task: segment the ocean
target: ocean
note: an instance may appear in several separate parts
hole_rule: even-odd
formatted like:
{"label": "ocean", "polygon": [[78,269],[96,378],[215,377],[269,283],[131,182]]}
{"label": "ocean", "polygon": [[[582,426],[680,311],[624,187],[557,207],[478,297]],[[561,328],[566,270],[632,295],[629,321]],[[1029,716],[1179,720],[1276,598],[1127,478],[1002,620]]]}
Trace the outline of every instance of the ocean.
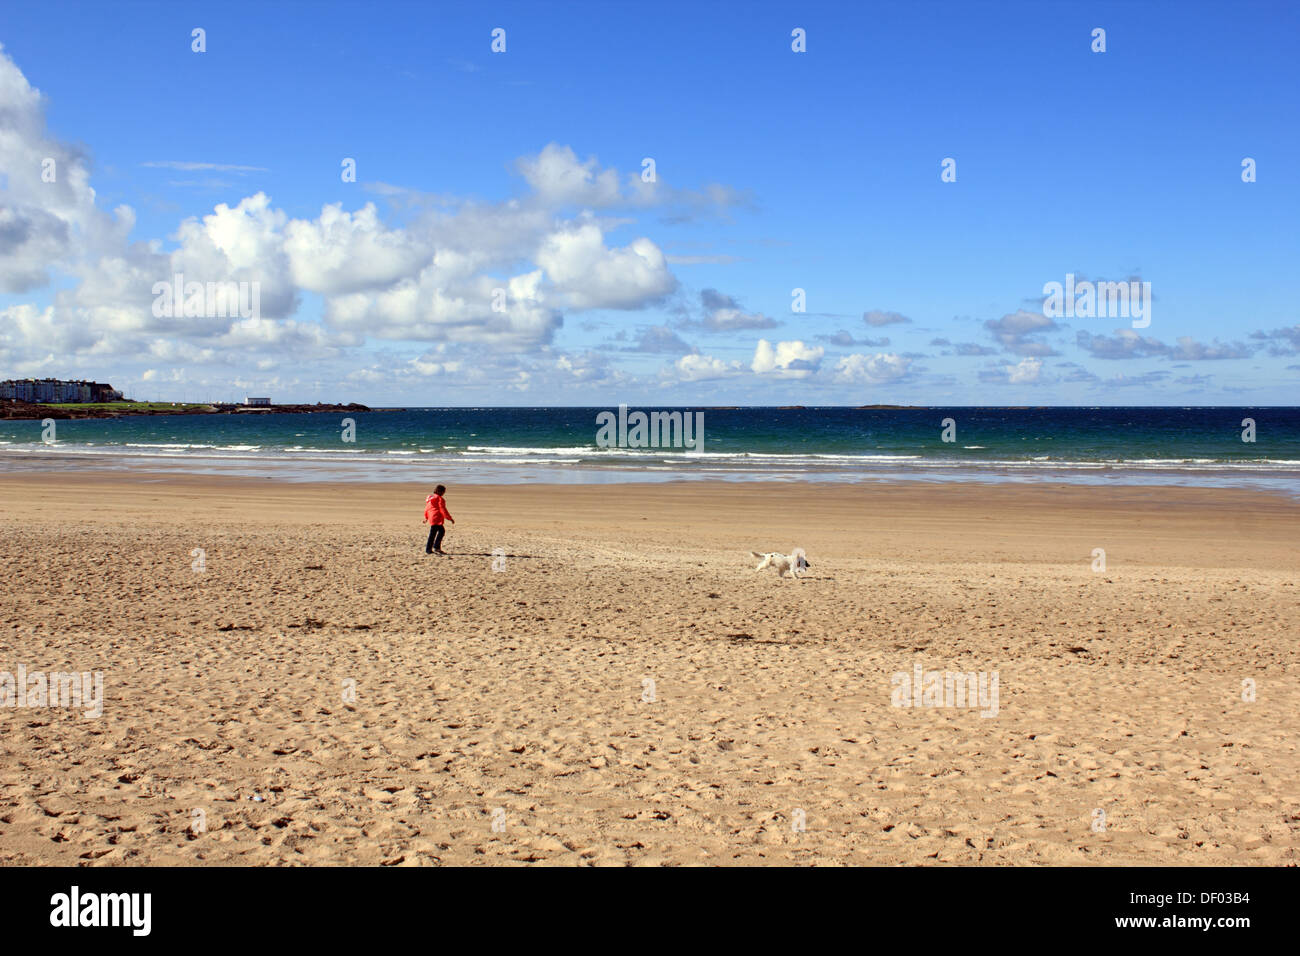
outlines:
{"label": "ocean", "polygon": [[[325,480],[490,483],[539,482],[568,483],[686,480],[965,481],[1163,484],[1268,488],[1300,495],[1300,407],[928,407],[924,408],[770,407],[675,409],[702,415],[703,450],[680,447],[600,447],[598,415],[619,410],[607,407],[485,408],[420,408],[352,413],[145,416],[56,422],[54,442],[43,442],[41,422],[0,421],[0,472],[93,467],[144,472],[181,469],[195,473],[268,476],[297,481]],[[345,435],[344,418],[354,420],[353,435]],[[630,411],[672,411],[643,405]]]}

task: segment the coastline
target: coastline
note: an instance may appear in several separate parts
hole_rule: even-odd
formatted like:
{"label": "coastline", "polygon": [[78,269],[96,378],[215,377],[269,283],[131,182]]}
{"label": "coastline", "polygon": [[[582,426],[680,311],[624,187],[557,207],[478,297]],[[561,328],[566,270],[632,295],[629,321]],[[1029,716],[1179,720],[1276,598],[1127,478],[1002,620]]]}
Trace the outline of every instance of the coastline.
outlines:
{"label": "coastline", "polygon": [[564,453],[484,455],[476,459],[457,455],[419,456],[414,452],[357,451],[328,453],[322,450],[286,453],[160,447],[137,453],[75,446],[19,448],[0,446],[0,475],[154,474],[267,479],[298,484],[322,483],[397,484],[434,478],[463,485],[577,485],[668,484],[680,482],[854,485],[928,484],[1041,486],[1238,488],[1284,494],[1300,500],[1300,467],[1293,463],[1073,462],[948,462],[936,460],[829,462],[807,458],[786,460],[731,458],[647,456],[642,460],[622,462],[612,456],[601,462],[564,457]]}
{"label": "coastline", "polygon": [[252,406],[222,403],[176,403],[120,402],[56,404],[46,404],[9,399],[0,399],[0,421],[39,421],[47,418],[59,421],[78,420],[115,419],[140,417],[290,413],[288,414],[390,411],[404,411],[404,409],[374,409],[357,403],[339,404],[319,403]]}

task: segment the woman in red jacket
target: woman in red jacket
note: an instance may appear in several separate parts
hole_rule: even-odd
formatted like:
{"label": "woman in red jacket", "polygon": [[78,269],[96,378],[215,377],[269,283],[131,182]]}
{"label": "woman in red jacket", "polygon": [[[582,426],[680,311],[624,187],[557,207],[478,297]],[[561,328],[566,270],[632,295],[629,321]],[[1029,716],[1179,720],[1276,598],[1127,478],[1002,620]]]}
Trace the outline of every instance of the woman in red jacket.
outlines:
{"label": "woman in red jacket", "polygon": [[444,485],[439,484],[435,489],[435,493],[427,497],[424,519],[431,526],[426,548],[426,554],[435,553],[441,555],[446,554],[441,549],[441,543],[445,532],[444,521],[455,522],[447,509],[443,496],[446,490]]}

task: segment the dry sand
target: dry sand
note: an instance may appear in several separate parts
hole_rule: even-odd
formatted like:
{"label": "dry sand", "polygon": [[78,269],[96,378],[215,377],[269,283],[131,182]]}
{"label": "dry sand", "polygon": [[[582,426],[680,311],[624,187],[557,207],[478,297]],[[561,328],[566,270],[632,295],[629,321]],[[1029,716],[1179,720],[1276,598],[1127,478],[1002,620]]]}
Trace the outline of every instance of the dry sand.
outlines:
{"label": "dry sand", "polygon": [[[1284,497],[1247,492],[1109,487],[720,485],[453,487],[447,558],[424,556],[423,485],[354,486],[84,473],[0,478],[4,569],[0,669],[103,671],[103,717],[57,708],[0,708],[0,864],[443,864],[537,862],[560,864],[1294,864],[1300,860],[1297,645],[1300,505]],[[891,675],[925,669],[999,673],[998,715],[967,707],[893,707]],[[755,573],[747,551],[805,548],[813,568],[801,583]],[[1107,570],[1093,572],[1093,548],[1105,548]]]}

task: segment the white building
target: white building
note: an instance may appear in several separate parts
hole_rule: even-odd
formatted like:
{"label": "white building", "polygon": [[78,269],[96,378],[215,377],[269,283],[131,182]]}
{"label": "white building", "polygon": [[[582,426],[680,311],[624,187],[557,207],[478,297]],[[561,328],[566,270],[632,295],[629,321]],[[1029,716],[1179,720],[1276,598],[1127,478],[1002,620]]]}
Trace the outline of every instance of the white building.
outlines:
{"label": "white building", "polygon": [[23,380],[7,380],[0,383],[0,399],[7,399],[49,404],[70,403],[109,402],[122,400],[122,393],[106,383],[98,383],[81,380],[27,379]]}
{"label": "white building", "polygon": [[271,401],[270,397],[256,397],[248,396],[246,399],[245,404],[249,406],[271,406]]}

